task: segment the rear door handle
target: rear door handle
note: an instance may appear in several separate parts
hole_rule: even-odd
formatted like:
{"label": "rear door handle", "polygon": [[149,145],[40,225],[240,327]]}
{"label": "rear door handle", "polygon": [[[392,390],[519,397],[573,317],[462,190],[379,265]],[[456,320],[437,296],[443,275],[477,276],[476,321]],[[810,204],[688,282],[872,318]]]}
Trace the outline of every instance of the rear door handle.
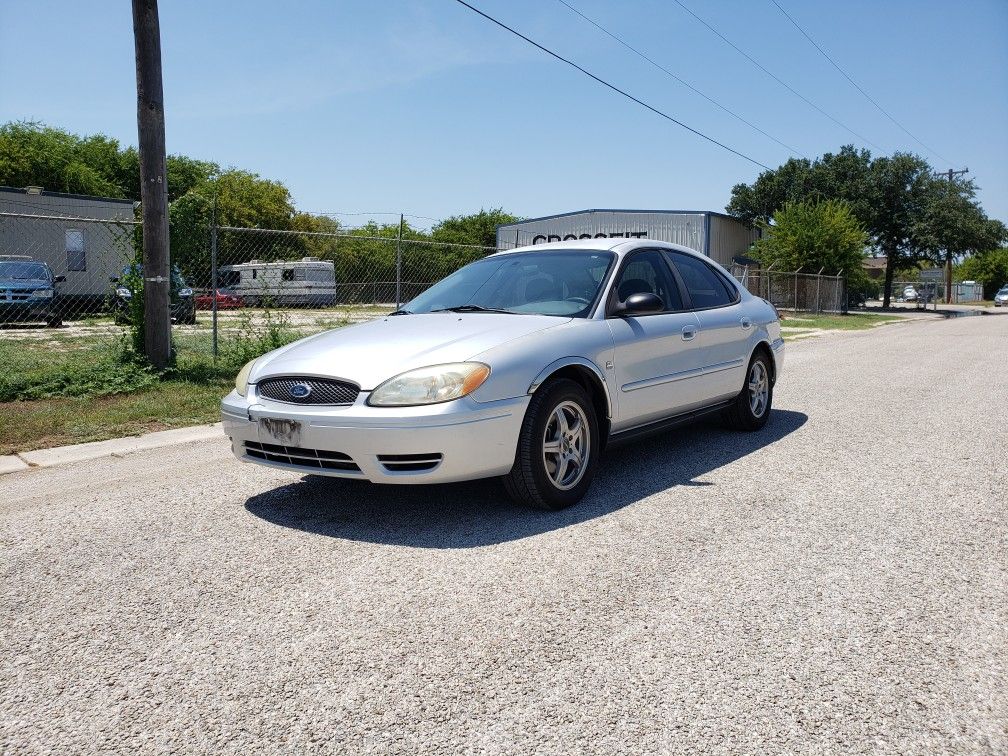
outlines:
{"label": "rear door handle", "polygon": [[682,337],[684,341],[688,341],[693,339],[696,335],[698,328],[692,325],[688,325],[683,327],[682,332]]}
{"label": "rear door handle", "polygon": [[752,320],[748,317],[743,317],[740,322],[742,328],[747,330],[752,327]]}

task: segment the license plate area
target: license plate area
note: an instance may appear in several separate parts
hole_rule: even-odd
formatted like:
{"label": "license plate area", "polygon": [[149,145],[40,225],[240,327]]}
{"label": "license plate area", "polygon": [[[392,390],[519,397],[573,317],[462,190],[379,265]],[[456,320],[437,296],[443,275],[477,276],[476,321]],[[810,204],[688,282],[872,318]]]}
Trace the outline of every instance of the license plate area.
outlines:
{"label": "license plate area", "polygon": [[302,423],[298,421],[282,418],[265,417],[258,420],[258,433],[260,442],[295,447],[301,447]]}

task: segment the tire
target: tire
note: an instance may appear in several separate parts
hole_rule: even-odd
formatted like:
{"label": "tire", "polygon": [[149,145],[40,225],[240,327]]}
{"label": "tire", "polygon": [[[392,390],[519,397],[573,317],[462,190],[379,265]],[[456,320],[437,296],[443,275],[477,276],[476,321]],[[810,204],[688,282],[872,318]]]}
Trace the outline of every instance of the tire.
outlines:
{"label": "tire", "polygon": [[63,320],[61,316],[52,316],[46,319],[46,324],[48,328],[60,328],[63,324]]}
{"label": "tire", "polygon": [[[597,419],[592,401],[580,384],[568,379],[562,379],[546,383],[532,398],[520,432],[514,466],[504,480],[505,489],[515,502],[546,510],[560,510],[580,501],[592,483],[601,449]],[[547,442],[558,451],[547,451]],[[581,463],[577,464],[579,451]],[[569,430],[564,433],[564,424]]]}
{"label": "tire", "polygon": [[759,430],[765,426],[771,412],[773,392],[772,369],[766,353],[761,350],[755,353],[747,367],[744,385],[734,402],[724,413],[726,424],[732,429],[750,432]]}

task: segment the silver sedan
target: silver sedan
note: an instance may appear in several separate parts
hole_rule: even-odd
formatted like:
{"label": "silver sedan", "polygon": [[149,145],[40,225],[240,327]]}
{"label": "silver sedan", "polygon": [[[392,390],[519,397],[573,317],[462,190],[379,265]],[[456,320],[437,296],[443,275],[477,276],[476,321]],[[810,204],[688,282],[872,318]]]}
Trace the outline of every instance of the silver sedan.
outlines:
{"label": "silver sedan", "polygon": [[308,337],[269,353],[245,365],[222,405],[223,426],[240,460],[304,472],[396,484],[440,483],[500,476],[514,499],[550,510],[578,502],[590,486],[605,444],[673,427],[707,414],[719,413],[730,426],[745,431],[759,430],[767,422],[784,352],[778,316],[772,305],[746,291],[721,267],[690,249],[657,241],[600,239],[547,244],[497,253],[456,271],[392,314],[373,321]]}

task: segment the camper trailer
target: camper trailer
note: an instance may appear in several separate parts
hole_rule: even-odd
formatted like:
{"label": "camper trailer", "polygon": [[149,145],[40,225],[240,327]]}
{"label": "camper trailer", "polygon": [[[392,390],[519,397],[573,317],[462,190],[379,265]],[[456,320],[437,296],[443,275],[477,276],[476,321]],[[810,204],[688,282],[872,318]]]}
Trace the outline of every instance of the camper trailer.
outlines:
{"label": "camper trailer", "polygon": [[267,262],[252,260],[244,263],[219,267],[218,288],[230,290],[242,298],[245,303],[252,306],[267,305],[283,306],[324,307],[332,306],[336,300],[335,267],[333,261],[322,261],[316,258],[306,257],[300,260]]}

